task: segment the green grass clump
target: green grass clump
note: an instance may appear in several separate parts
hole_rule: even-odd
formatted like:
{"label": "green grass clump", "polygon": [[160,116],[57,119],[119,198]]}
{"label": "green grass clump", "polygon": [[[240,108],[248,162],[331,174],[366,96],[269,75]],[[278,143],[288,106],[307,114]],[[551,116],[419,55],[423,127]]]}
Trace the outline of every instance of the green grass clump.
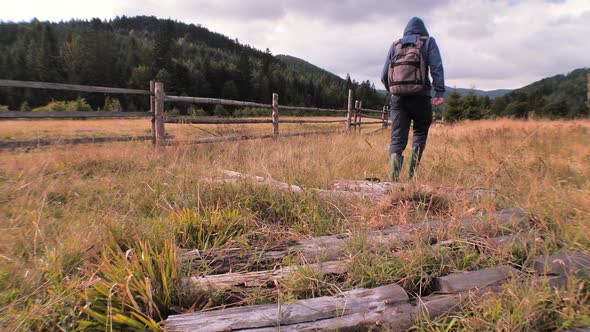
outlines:
{"label": "green grass clump", "polygon": [[173,215],[172,219],[177,237],[177,243],[185,248],[204,250],[220,247],[229,242],[236,239],[241,236],[246,232],[252,230],[252,223],[235,208],[223,208],[216,207],[212,208],[206,208],[199,212],[192,209],[185,208]]}
{"label": "green grass clump", "polygon": [[180,268],[174,241],[164,240],[160,246],[142,240],[130,241],[125,241],[123,249],[111,235],[100,256],[95,258],[96,262],[87,264],[84,269],[87,278],[78,294],[82,299],[80,311],[84,314],[78,322],[81,329],[104,330],[120,330],[126,328],[160,331],[160,322],[168,316],[171,306],[175,301],[176,291],[175,287],[178,280]]}

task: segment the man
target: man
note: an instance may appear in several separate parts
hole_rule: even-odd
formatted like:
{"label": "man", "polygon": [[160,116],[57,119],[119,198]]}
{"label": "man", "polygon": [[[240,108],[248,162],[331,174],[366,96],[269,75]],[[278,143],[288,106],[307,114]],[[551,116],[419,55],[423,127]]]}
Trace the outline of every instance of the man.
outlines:
{"label": "man", "polygon": [[[441,105],[444,101],[445,86],[444,81],[444,74],[441,56],[438,47],[434,38],[430,37],[424,23],[420,18],[414,17],[409,22],[406,27],[402,38],[394,42],[389,51],[383,69],[381,79],[387,90],[394,93],[390,100],[390,106],[392,125],[391,140],[389,151],[390,177],[392,181],[398,181],[404,159],[402,154],[407,144],[410,125],[413,120],[413,140],[409,163],[409,180],[413,177],[420,161],[425,148],[427,138],[433,115],[432,110],[432,105],[437,106]],[[425,70],[424,74],[423,85],[419,86],[417,91],[399,93],[400,89],[392,88],[397,82],[390,82],[391,73],[390,65],[394,59],[397,50],[412,46],[421,50]],[[435,97],[431,102],[431,92],[434,86]],[[432,77],[432,85],[428,76],[428,71]],[[422,44],[420,48],[416,46]]]}

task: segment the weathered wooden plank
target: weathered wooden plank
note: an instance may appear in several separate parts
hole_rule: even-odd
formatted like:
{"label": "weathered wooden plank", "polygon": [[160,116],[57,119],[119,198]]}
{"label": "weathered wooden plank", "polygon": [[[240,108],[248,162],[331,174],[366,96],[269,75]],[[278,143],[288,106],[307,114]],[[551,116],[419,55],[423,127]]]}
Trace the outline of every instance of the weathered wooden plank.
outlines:
{"label": "weathered wooden plank", "polygon": [[231,308],[223,310],[170,316],[165,322],[165,326],[168,331],[223,331],[282,326],[351,315],[368,313],[373,308],[385,305],[408,304],[409,298],[405,291],[397,285],[389,285],[370,289],[358,289],[346,292],[339,296],[329,296],[297,301],[293,303],[283,303]]}
{"label": "weathered wooden plank", "polygon": [[281,109],[286,110],[302,111],[317,112],[324,112],[339,113],[343,113],[347,112],[347,110],[335,109],[327,109],[323,108],[307,107],[294,106],[280,105]]}
{"label": "weathered wooden plank", "polygon": [[[252,135],[230,136],[213,137],[207,138],[202,138],[190,140],[182,141],[170,141],[166,142],[166,145],[193,144],[202,144],[222,142],[240,141],[244,140],[263,139],[272,138],[275,136],[272,134],[265,134],[261,135]],[[340,131],[333,130],[331,131],[311,131],[292,133],[283,133],[279,136],[284,137],[296,137],[301,136],[324,135],[330,135],[339,133]]]}
{"label": "weathered wooden plank", "polygon": [[232,100],[213,98],[196,97],[180,96],[171,96],[167,95],[164,99],[167,102],[181,102],[199,104],[214,104],[230,106],[252,107],[261,108],[272,108],[272,105],[252,102],[247,102]]}
{"label": "weathered wooden plank", "polygon": [[348,94],[347,113],[346,123],[346,127],[347,131],[350,131],[351,127],[352,117],[352,96],[353,92],[352,89],[349,89]]}
{"label": "weathered wooden plank", "polygon": [[[238,272],[189,277],[186,283],[197,289],[211,289],[228,291],[235,287],[260,287],[273,286],[275,281],[281,281],[289,278],[299,271],[312,271],[317,275],[328,275],[326,274],[340,275],[344,274],[348,271],[350,262],[347,260],[338,260],[311,264],[300,266],[287,266],[276,269],[250,272]],[[516,234],[488,239],[484,238],[476,239],[459,239],[459,241],[467,242],[478,248],[485,247],[485,250],[489,250],[489,246],[492,242],[494,250],[500,250],[506,248],[510,248],[516,243],[523,248],[527,248],[529,241],[520,234]],[[452,246],[456,240],[447,240],[433,245],[433,250],[439,250],[444,247]],[[407,252],[399,252],[400,256]]]}
{"label": "weathered wooden plank", "polygon": [[220,118],[188,117],[165,117],[164,120],[165,123],[191,124],[262,124],[271,123],[274,121],[267,119],[234,119]]}
{"label": "weathered wooden plank", "polygon": [[[443,315],[451,314],[459,310],[466,304],[475,301],[482,295],[489,292],[500,292],[498,284],[496,283],[454,294],[436,294],[420,298],[405,300],[406,299],[376,301],[365,303],[364,308],[359,311],[344,312],[333,317],[319,319],[315,316],[310,315],[307,319],[301,318],[302,322],[289,324],[285,321],[272,323],[274,316],[264,322],[272,324],[259,327],[240,328],[236,325],[226,326],[220,326],[228,331],[270,332],[279,330],[283,332],[300,331],[350,331],[369,330],[374,327],[380,327],[389,331],[404,331],[410,327],[415,318],[425,316],[435,319]],[[230,321],[236,318],[232,316],[248,315],[248,309],[229,313],[229,310],[220,310],[215,313],[206,313],[211,318]],[[201,320],[194,320],[186,319],[181,329],[171,331],[191,331],[195,330],[205,323]],[[555,278],[553,276],[547,277],[535,278],[536,282],[547,282],[546,278]],[[200,314],[192,314],[194,318]]]}
{"label": "weathered wooden plank", "polygon": [[4,80],[0,80],[0,86],[5,87],[31,88],[60,90],[84,92],[106,93],[119,94],[129,94],[150,95],[150,90],[144,90],[120,88],[107,87],[67,84],[43,82],[27,81]]}
{"label": "weathered wooden plank", "polygon": [[[351,124],[351,126],[357,126],[373,124],[382,124],[382,121],[371,121],[367,122],[356,122]],[[360,119],[360,118],[361,117],[357,118]]]}
{"label": "weathered wooden plank", "polygon": [[369,113],[375,113],[382,114],[383,112],[382,110],[378,110],[362,108],[362,106],[358,109],[362,112]]}
{"label": "weathered wooden plank", "polygon": [[573,274],[579,277],[590,277],[590,255],[579,252],[575,252],[573,253],[560,253],[548,256],[539,257],[532,262],[532,267],[538,275],[557,275],[568,276],[569,274]]}
{"label": "weathered wooden plank", "polygon": [[30,112],[11,111],[7,112],[0,112],[0,119],[67,119],[100,118],[138,118],[149,117],[152,115],[148,112],[112,112],[100,111],[78,112],[51,112],[47,111],[39,112]]}
{"label": "weathered wooden plank", "polygon": [[303,124],[310,123],[308,124],[315,123],[313,124],[332,123],[345,123],[346,120],[280,120],[280,123],[288,123],[299,124]]}
{"label": "weathered wooden plank", "polygon": [[[36,147],[54,145],[87,144],[98,143],[117,142],[140,141],[152,140],[152,136],[119,136],[117,137],[97,137],[75,138],[67,138],[51,140],[40,140],[18,141],[0,142],[0,149],[10,149],[28,147]],[[171,138],[172,136],[167,136]]]}
{"label": "weathered wooden plank", "polygon": [[[340,179],[336,179],[330,186],[331,189],[345,191],[371,193],[378,195],[385,195],[392,191],[402,191],[408,186],[400,182],[378,181],[356,180]],[[438,186],[420,185],[416,188],[421,192],[428,193],[434,193],[460,195],[473,198],[492,197],[496,196],[496,191],[490,189],[477,187],[473,188],[458,188]]]}
{"label": "weathered wooden plank", "polygon": [[259,287],[273,285],[274,280],[280,280],[287,279],[300,270],[310,270],[322,275],[327,274],[335,274],[339,275],[347,272],[347,261],[332,261],[330,262],[316,263],[303,266],[288,266],[273,270],[268,270],[249,272],[242,272],[213,275],[209,275],[198,277],[194,276],[188,279],[188,284],[199,289],[229,290],[236,286],[253,287]]}
{"label": "weathered wooden plank", "polygon": [[441,277],[435,278],[433,285],[433,290],[438,293],[445,293],[447,294],[460,293],[474,289],[483,288],[502,284],[516,277],[520,272],[512,267],[505,265],[498,267],[470,272],[460,273],[455,273]]}
{"label": "weathered wooden plank", "polygon": [[164,111],[165,103],[164,99],[165,95],[164,84],[161,82],[154,82],[154,89],[155,93],[154,98],[154,108],[155,130],[156,144],[160,145],[164,145],[166,141],[165,138],[166,132],[165,134]]}
{"label": "weathered wooden plank", "polygon": [[[586,327],[584,328],[576,328],[565,331],[562,332],[590,332],[590,327]],[[589,84],[589,92],[590,90],[590,82]]]}
{"label": "weathered wooden plank", "polygon": [[378,116],[374,116],[361,113],[361,115],[365,118],[376,119],[380,120],[379,123],[383,123],[382,117]]}
{"label": "weathered wooden plank", "polygon": [[274,139],[278,139],[279,135],[279,95],[273,92],[272,97],[272,113],[273,133],[273,137]]}
{"label": "weathered wooden plank", "polygon": [[[267,265],[278,264],[286,255],[294,254],[298,256],[304,261],[311,263],[322,261],[334,261],[342,259],[346,252],[347,246],[351,236],[339,234],[301,240],[291,246],[278,247],[267,250],[263,248],[253,248],[246,252],[242,249],[214,249],[203,252],[199,251],[188,251],[181,256],[184,262],[195,266],[206,265],[217,273],[223,273],[240,270],[255,263]],[[449,221],[445,220],[439,220],[422,223],[396,226],[370,232],[367,235],[367,242],[372,243],[397,243],[413,240],[418,233],[424,238],[448,227]],[[518,223],[526,223],[529,219],[528,214],[520,209],[508,209],[490,215],[501,224]],[[478,222],[479,218],[465,218],[457,222],[458,227],[465,232],[470,231]]]}

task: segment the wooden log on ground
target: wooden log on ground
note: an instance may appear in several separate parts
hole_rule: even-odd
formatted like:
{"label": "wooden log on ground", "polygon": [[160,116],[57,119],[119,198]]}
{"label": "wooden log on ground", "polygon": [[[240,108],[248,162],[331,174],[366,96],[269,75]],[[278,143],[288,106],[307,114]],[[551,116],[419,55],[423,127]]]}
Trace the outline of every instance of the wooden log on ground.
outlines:
{"label": "wooden log on ground", "polygon": [[[354,192],[370,193],[383,196],[392,191],[403,191],[407,185],[402,183],[385,181],[375,182],[377,181],[355,180],[340,179],[333,181],[330,187],[334,190]],[[492,197],[496,195],[496,191],[490,189],[477,187],[475,188],[457,188],[437,186],[420,185],[416,188],[422,192],[429,193],[429,192],[438,193],[447,193],[461,195],[472,198]]]}
{"label": "wooden log on ground", "polygon": [[435,278],[433,288],[434,291],[438,293],[453,294],[461,293],[473,289],[480,289],[490,287],[504,283],[518,276],[520,272],[512,267],[505,265],[498,267],[475,271],[460,273],[455,273],[441,277]]}
{"label": "wooden log on ground", "polygon": [[[395,182],[381,182],[339,179],[333,182],[330,189],[306,189],[269,178],[254,176],[233,171],[225,170],[221,172],[221,179],[211,178],[207,178],[206,181],[214,183],[237,183],[244,180],[267,185],[279,190],[289,190],[295,193],[300,193],[304,192],[315,193],[324,198],[331,198],[344,199],[351,198],[355,199],[362,198],[382,198],[392,191],[401,191],[405,190],[406,185]],[[450,194],[467,197],[473,199],[478,199],[484,197],[491,197],[495,196],[496,192],[492,190],[484,188],[462,188],[436,187],[425,185],[420,185],[416,188],[423,193]],[[288,134],[284,134],[281,136],[288,136]]]}
{"label": "wooden log on ground", "polygon": [[[226,291],[236,287],[244,288],[273,286],[275,282],[291,278],[296,273],[300,271],[312,271],[315,275],[320,276],[329,274],[340,275],[347,273],[350,267],[348,260],[338,260],[299,266],[287,266],[276,269],[259,271],[230,273],[201,276],[192,276],[186,280],[186,284],[197,289],[210,289]],[[510,248],[516,243],[523,248],[528,248],[528,241],[520,234],[515,234],[489,239],[474,239],[464,240],[481,250],[480,245],[486,246],[486,250],[489,250],[488,245],[492,244],[495,250],[506,249]],[[454,245],[455,240],[441,242],[433,245],[433,250],[439,250],[445,247],[447,248]]]}
{"label": "wooden log on ground", "polygon": [[[342,259],[346,252],[346,249],[351,238],[344,235],[331,235],[302,240],[291,246],[280,247],[267,250],[263,248],[255,248],[247,250],[238,248],[228,249],[214,249],[203,252],[196,250],[185,252],[182,256],[182,260],[187,264],[191,264],[195,266],[207,266],[216,273],[223,273],[242,270],[246,267],[262,263],[268,266],[280,263],[283,258],[291,254],[296,255],[306,262],[313,263],[324,261],[334,261]],[[374,244],[404,242],[412,240],[419,234],[423,238],[433,236],[434,232],[449,228],[449,221],[440,220],[414,224],[397,226],[369,232],[367,236],[368,243]],[[528,214],[520,209],[509,209],[495,213],[490,216],[505,225],[510,223],[517,224],[526,224],[529,220]],[[465,218],[458,221],[457,225],[463,232],[468,232],[478,224],[478,218]]]}
{"label": "wooden log on ground", "polygon": [[320,275],[331,274],[340,275],[346,273],[348,268],[346,261],[331,261],[329,262],[316,263],[303,266],[288,266],[273,270],[269,270],[249,272],[242,272],[213,275],[208,275],[199,277],[193,276],[187,280],[189,285],[198,289],[229,290],[237,286],[244,287],[257,287],[272,286],[274,282],[290,278],[296,273],[301,270],[312,271]]}
{"label": "wooden log on ground", "polygon": [[[402,288],[396,285],[383,286],[368,290],[364,289],[348,291],[339,297],[329,296],[297,301],[293,303],[284,304],[280,303],[233,308],[208,312],[194,313],[170,316],[164,324],[168,331],[246,331],[254,332],[289,331],[342,331],[368,329],[377,326],[394,331],[405,331],[415,318],[425,316],[434,318],[457,311],[464,305],[489,292],[500,292],[501,286],[520,274],[518,271],[509,267],[503,266],[495,268],[447,276],[449,280],[454,279],[454,285],[450,287],[453,294],[441,295],[436,294],[411,300]],[[489,271],[500,271],[496,277],[488,278]]]}
{"label": "wooden log on ground", "polygon": [[538,275],[558,275],[567,277],[572,274],[579,278],[586,278],[590,277],[590,255],[579,252],[575,252],[573,253],[560,253],[548,256],[539,257],[532,262],[532,267]]}
{"label": "wooden log on ground", "polygon": [[360,315],[367,314],[375,308],[382,308],[400,303],[409,307],[409,299],[407,293],[399,286],[394,284],[370,289],[358,289],[342,293],[342,296],[329,296],[297,301],[293,303],[284,303],[239,307],[216,311],[169,316],[164,325],[168,331],[227,331],[244,329],[265,328],[302,323],[352,315]]}

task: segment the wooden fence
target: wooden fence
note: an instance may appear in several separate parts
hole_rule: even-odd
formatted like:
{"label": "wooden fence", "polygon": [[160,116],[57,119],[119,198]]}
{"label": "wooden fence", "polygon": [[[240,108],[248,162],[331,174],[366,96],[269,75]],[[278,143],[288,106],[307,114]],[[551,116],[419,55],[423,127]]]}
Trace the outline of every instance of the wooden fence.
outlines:
{"label": "wooden fence", "polygon": [[[165,124],[272,124],[272,134],[258,135],[226,136],[194,139],[186,142],[194,144],[244,140],[312,135],[333,133],[338,131],[311,131],[292,133],[280,131],[280,124],[315,124],[342,123],[347,131],[361,131],[361,125],[381,124],[383,129],[388,126],[388,111],[386,106],[381,110],[364,109],[360,100],[353,103],[352,89],[348,94],[348,106],[346,110],[282,105],[279,104],[279,94],[272,93],[272,104],[267,104],[224,99],[166,95],[163,82],[150,82],[150,90],[142,90],[54,83],[5,80],[0,80],[0,87],[32,88],[39,89],[51,89],[82,92],[114,94],[133,94],[150,96],[150,112],[18,112],[14,111],[0,112],[0,119],[69,119],[104,118],[144,118],[151,117],[152,125],[151,136],[131,137],[133,136],[90,138],[79,138],[45,141],[39,140],[15,142],[0,142],[0,147],[17,147],[56,144],[71,144],[116,141],[149,140],[158,145],[170,145],[179,143],[166,134]],[[164,111],[166,102],[175,102],[197,104],[209,104],[238,107],[249,107],[272,109],[271,119],[237,119],[202,117],[177,117],[167,116]],[[284,110],[321,113],[345,113],[347,118],[340,120],[326,120],[280,119],[280,112]],[[363,122],[363,117],[371,120]]]}

